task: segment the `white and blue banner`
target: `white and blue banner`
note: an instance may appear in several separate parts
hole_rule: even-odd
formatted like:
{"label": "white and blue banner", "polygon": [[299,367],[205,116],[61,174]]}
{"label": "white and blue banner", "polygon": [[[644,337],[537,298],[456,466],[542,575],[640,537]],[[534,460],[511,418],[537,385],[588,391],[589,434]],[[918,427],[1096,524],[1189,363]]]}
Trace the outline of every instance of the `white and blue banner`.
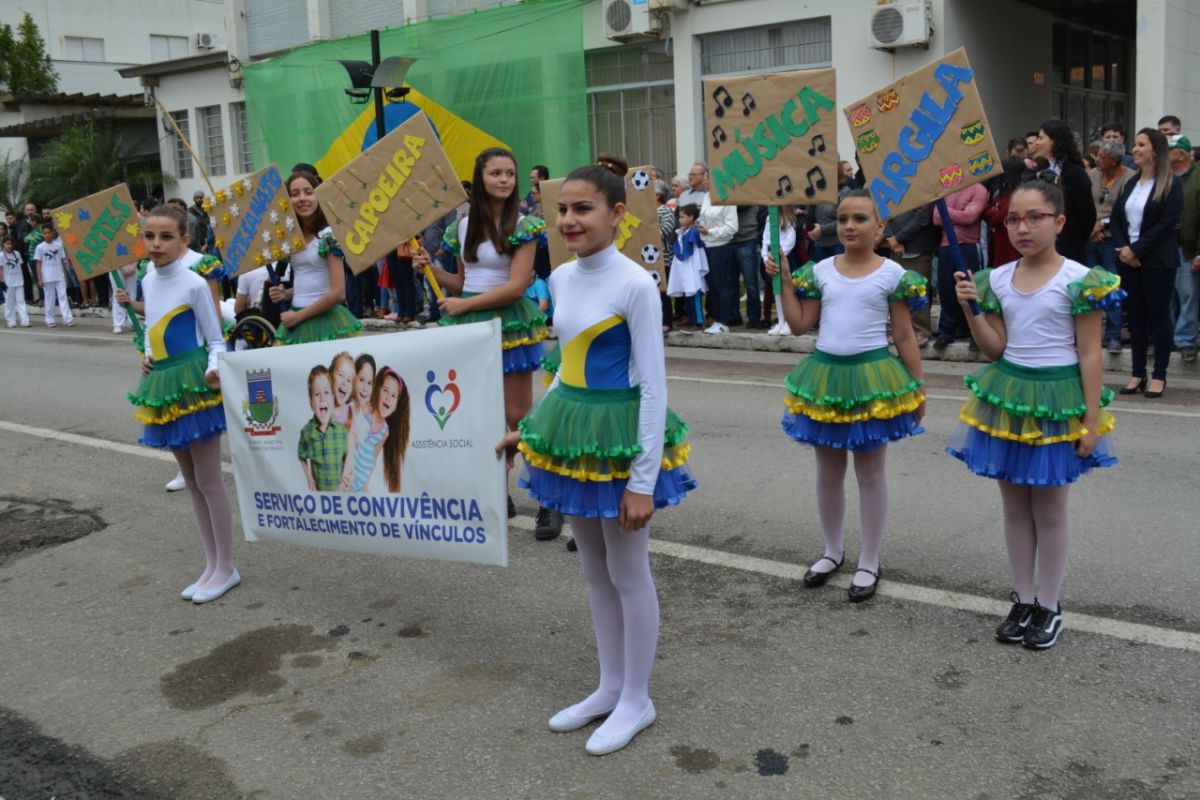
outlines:
{"label": "white and blue banner", "polygon": [[246,540],[284,542],[335,550],[500,565],[507,565],[506,478],[504,464],[493,452],[504,431],[502,372],[499,321],[224,354],[219,372],[238,498]]}

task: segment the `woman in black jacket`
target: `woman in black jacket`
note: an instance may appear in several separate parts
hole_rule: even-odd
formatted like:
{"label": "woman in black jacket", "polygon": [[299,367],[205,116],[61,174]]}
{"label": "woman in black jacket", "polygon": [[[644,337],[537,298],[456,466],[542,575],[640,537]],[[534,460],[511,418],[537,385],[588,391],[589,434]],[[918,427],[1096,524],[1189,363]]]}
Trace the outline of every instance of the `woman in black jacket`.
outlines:
{"label": "woman in black jacket", "polygon": [[[1167,369],[1173,342],[1171,314],[1171,301],[1176,271],[1180,263],[1177,239],[1183,202],[1182,184],[1174,175],[1169,163],[1166,137],[1155,129],[1143,128],[1135,137],[1132,153],[1139,170],[1138,178],[1129,180],[1113,207],[1110,222],[1113,243],[1117,254],[1122,285],[1128,294],[1124,309],[1132,340],[1132,379],[1119,393],[1124,394],[1143,392],[1147,398],[1161,397],[1165,390]],[[1154,367],[1149,382],[1146,375],[1146,356],[1150,341],[1154,346]]]}
{"label": "woman in black jacket", "polygon": [[1058,179],[1053,181],[1059,185],[1064,195],[1066,222],[1056,241],[1056,248],[1061,255],[1081,263],[1085,262],[1086,246],[1094,226],[1096,213],[1092,198],[1091,183],[1069,124],[1059,119],[1050,119],[1042,125],[1037,135],[1035,157],[1047,159],[1050,167],[1041,173],[1041,177]]}

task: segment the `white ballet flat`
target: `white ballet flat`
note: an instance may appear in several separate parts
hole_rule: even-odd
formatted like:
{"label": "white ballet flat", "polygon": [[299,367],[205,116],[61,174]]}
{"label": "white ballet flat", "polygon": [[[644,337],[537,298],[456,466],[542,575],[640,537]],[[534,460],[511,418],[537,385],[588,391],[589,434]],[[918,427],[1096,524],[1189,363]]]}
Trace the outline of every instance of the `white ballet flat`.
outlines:
{"label": "white ballet flat", "polygon": [[193,583],[181,591],[180,595],[183,600],[192,600],[194,595],[199,587],[199,583]]}
{"label": "white ballet flat", "polygon": [[579,716],[571,713],[569,707],[560,711],[549,719],[548,726],[554,732],[567,732],[576,730],[583,727],[596,720],[606,716],[612,712],[614,707],[592,715]]}
{"label": "white ballet flat", "polygon": [[225,583],[218,587],[211,589],[198,589],[193,593],[192,601],[197,604],[205,603],[217,599],[222,596],[240,583],[240,576],[236,568],[225,582]]}
{"label": "white ballet flat", "polygon": [[636,735],[654,722],[656,718],[656,712],[652,702],[631,730],[621,736],[612,736],[602,735],[598,731],[592,734],[585,745],[585,749],[588,754],[598,756],[608,754],[619,750],[627,746]]}

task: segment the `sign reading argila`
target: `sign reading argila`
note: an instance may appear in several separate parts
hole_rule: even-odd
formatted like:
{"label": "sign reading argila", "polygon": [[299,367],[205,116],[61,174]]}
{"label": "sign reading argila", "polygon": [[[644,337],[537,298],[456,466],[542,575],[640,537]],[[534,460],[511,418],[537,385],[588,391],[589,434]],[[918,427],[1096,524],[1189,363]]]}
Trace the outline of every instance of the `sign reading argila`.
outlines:
{"label": "sign reading argila", "polygon": [[712,203],[721,205],[837,202],[837,164],[836,74],[834,69],[821,69],[704,80],[705,123]]}
{"label": "sign reading argila", "polygon": [[141,236],[140,223],[128,187],[123,183],[88,196],[53,210],[52,216],[76,275],[81,280],[93,278],[138,260],[146,254]]}
{"label": "sign reading argila", "polygon": [[964,49],[960,49],[908,75],[844,109],[845,114],[852,131],[864,174],[869,178],[867,186],[883,218],[887,219],[993,177],[998,157],[975,80]]}
{"label": "sign reading argila", "polygon": [[226,266],[241,274],[289,256],[305,247],[305,241],[300,229],[298,219],[291,207],[285,183],[278,167],[273,164],[217,192],[203,201],[203,209],[213,218],[215,243]]}
{"label": "sign reading argila", "polygon": [[316,190],[316,195],[353,272],[360,273],[465,201],[467,197],[427,117],[420,113],[398,127],[336,173]]}

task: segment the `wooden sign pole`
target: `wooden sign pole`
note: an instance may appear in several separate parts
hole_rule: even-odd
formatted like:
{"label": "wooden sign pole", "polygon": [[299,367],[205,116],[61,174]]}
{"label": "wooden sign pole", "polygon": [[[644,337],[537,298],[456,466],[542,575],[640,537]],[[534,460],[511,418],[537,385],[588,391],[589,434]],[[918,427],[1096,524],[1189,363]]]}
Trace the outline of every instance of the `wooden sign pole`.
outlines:
{"label": "wooden sign pole", "polygon": [[216,191],[202,161],[196,153],[188,139],[182,132],[174,119],[157,98],[155,98],[155,104],[174,132],[179,138],[197,166],[209,190],[209,195],[215,195]]}

